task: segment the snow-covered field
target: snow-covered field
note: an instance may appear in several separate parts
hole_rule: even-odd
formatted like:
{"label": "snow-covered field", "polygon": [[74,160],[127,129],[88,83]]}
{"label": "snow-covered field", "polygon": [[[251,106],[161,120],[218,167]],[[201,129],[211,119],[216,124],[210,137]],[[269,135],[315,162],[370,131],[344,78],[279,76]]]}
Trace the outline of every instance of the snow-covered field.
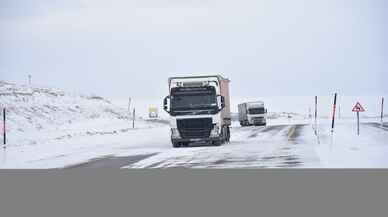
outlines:
{"label": "snow-covered field", "polygon": [[0,150],[0,168],[56,168],[81,167],[97,162],[102,167],[106,166],[116,159],[137,159],[127,163],[120,164],[118,168],[157,168],[176,167],[199,168],[388,168],[388,125],[381,126],[378,119],[373,117],[372,112],[361,119],[361,134],[357,137],[355,119],[350,117],[337,118],[334,133],[330,132],[330,118],[320,117],[315,133],[314,122],[303,114],[295,112],[295,109],[272,111],[267,127],[240,127],[237,121],[233,123],[231,131],[231,142],[217,147],[194,144],[190,147],[173,149],[170,142],[169,126],[162,121],[136,119],[133,130],[131,117],[126,114],[126,109],[117,106],[98,96],[85,96],[67,93],[52,88],[30,87],[0,82],[0,106],[6,106],[8,113],[7,123],[8,143],[6,148]]}

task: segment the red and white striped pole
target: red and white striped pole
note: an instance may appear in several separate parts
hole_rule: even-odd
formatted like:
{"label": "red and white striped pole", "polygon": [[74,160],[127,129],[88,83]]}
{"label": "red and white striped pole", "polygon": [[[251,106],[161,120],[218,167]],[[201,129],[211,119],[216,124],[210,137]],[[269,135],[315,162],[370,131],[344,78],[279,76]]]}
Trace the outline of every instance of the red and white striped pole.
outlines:
{"label": "red and white striped pole", "polygon": [[333,109],[332,118],[332,122],[331,133],[335,132],[334,131],[335,115],[336,109],[337,93],[335,93],[334,98]]}

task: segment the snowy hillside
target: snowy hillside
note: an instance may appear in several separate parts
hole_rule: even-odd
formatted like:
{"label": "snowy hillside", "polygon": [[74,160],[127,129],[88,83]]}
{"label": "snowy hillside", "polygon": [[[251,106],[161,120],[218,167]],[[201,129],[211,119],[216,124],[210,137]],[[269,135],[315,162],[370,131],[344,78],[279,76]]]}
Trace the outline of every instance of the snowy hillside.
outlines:
{"label": "snowy hillside", "polygon": [[33,130],[38,130],[77,121],[84,121],[89,119],[106,118],[114,118],[112,119],[124,118],[124,110],[117,107],[101,97],[95,96],[86,96],[69,94],[62,91],[50,88],[30,87],[8,83],[0,81],[0,99],[1,107],[6,107],[7,111],[8,129],[10,132],[15,131],[23,132]]}
{"label": "snowy hillside", "polygon": [[[19,85],[0,81],[0,108],[6,107],[7,113],[7,119],[8,147],[42,143],[55,140],[67,139],[78,136],[90,136],[98,134],[112,134],[120,132],[125,132],[132,128],[131,122],[126,114],[126,110],[111,103],[107,100],[101,97],[92,95],[91,96],[68,93],[54,88],[39,87],[35,86],[30,87],[23,85]],[[151,127],[151,124],[137,119],[136,124],[137,128]]]}

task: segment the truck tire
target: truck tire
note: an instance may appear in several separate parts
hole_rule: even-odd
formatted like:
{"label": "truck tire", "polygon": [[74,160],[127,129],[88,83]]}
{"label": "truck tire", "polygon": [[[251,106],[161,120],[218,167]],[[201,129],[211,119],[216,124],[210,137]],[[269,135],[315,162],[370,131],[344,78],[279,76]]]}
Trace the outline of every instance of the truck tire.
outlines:
{"label": "truck tire", "polygon": [[229,126],[225,129],[227,129],[227,133],[226,142],[230,142],[230,127]]}
{"label": "truck tire", "polygon": [[179,148],[181,145],[181,143],[177,142],[172,142],[173,147],[175,148]]}
{"label": "truck tire", "polygon": [[221,146],[222,142],[221,140],[215,140],[217,141],[213,141],[212,144],[215,146]]}

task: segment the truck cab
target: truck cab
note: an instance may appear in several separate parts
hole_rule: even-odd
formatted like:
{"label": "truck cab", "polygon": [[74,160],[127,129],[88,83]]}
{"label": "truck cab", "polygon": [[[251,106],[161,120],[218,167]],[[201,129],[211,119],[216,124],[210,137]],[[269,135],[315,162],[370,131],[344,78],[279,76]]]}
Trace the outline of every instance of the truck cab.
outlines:
{"label": "truck cab", "polygon": [[229,80],[217,75],[212,76],[173,77],[168,79],[169,87],[169,95],[164,98],[164,110],[170,114],[171,140],[173,147],[187,146],[190,142],[206,142],[215,145],[220,145],[230,139],[230,132],[229,127],[231,123],[230,115],[229,84]]}

